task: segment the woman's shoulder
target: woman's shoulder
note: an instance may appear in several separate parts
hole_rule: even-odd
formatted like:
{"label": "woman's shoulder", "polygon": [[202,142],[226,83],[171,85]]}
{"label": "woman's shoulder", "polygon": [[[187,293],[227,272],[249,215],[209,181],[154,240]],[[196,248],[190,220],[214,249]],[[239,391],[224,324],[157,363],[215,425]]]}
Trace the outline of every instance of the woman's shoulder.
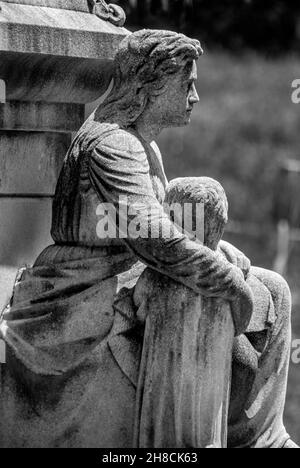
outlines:
{"label": "woman's shoulder", "polygon": [[145,149],[142,140],[133,132],[129,130],[118,127],[118,128],[109,129],[111,130],[104,134],[102,138],[100,138],[97,147],[101,147],[102,150],[110,150],[120,152],[128,152],[132,154],[141,153],[145,153]]}
{"label": "woman's shoulder", "polygon": [[86,128],[83,144],[88,151],[90,152],[97,149],[103,152],[128,152],[132,153],[143,152],[145,151],[141,140],[136,133],[130,130],[122,128],[117,124],[98,122],[94,121],[89,123]]}

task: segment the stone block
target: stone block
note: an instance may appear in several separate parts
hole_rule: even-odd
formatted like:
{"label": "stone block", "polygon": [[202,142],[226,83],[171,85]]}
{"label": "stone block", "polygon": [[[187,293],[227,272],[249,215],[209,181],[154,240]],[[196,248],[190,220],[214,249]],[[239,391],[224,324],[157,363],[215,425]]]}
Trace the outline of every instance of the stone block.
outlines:
{"label": "stone block", "polygon": [[38,6],[61,9],[79,11],[89,13],[90,9],[88,0],[22,0],[21,2],[17,0],[2,0],[6,3],[13,3],[15,4],[20,3],[25,5]]}
{"label": "stone block", "polygon": [[0,50],[5,51],[22,53],[45,54],[49,55],[96,59],[112,59],[122,38],[129,32],[125,29],[115,26],[108,22],[104,21],[95,15],[73,10],[63,10],[59,11],[55,8],[49,8],[38,6],[26,5],[18,3],[2,2],[0,14]]}
{"label": "stone block", "polygon": [[56,183],[65,156],[71,141],[70,134],[56,133],[24,132],[14,132],[0,131],[0,196],[4,194],[16,195],[25,194],[54,195]]}
{"label": "stone block", "polygon": [[97,100],[107,89],[113,73],[113,59],[120,43],[129,32],[124,28],[119,27],[101,19],[95,14],[89,13],[88,1],[63,2],[54,0],[45,2],[34,0],[19,3],[7,1],[1,3],[0,18],[0,78],[6,82],[8,100],[60,102],[85,103]]}
{"label": "stone block", "polygon": [[50,198],[40,199],[26,199],[0,198],[0,265],[16,265],[21,266],[27,264],[31,264],[45,247],[52,243],[50,235],[52,201]]}
{"label": "stone block", "polygon": [[0,105],[0,128],[3,130],[17,130],[28,131],[51,132],[62,132],[66,133],[78,131],[84,119],[85,109],[83,105],[73,104],[64,104],[36,102],[36,103],[16,101],[11,101],[4,104]]}

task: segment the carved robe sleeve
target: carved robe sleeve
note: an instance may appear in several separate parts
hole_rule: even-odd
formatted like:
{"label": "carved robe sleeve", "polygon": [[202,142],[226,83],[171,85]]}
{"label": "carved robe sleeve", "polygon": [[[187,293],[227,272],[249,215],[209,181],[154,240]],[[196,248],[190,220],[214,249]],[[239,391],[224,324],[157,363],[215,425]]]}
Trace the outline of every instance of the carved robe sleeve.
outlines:
{"label": "carved robe sleeve", "polygon": [[[199,244],[192,241],[187,237],[178,232],[158,201],[154,193],[150,176],[148,159],[143,146],[137,138],[127,132],[119,130],[112,135],[105,138],[93,151],[89,159],[89,171],[91,182],[95,190],[109,203],[114,204],[116,210],[120,212],[119,197],[128,200],[129,213],[133,207],[140,207],[135,223],[143,227],[143,238],[133,238],[129,235],[123,240],[139,259],[150,267],[176,280],[197,292],[209,297],[219,297],[230,300],[240,295],[244,296],[247,302],[251,302],[251,293],[243,279],[237,272],[237,268],[224,260],[222,256]],[[153,215],[149,211],[149,207],[161,221],[164,232],[172,232],[170,238],[163,237],[155,238],[151,235],[151,221],[153,224]]]}

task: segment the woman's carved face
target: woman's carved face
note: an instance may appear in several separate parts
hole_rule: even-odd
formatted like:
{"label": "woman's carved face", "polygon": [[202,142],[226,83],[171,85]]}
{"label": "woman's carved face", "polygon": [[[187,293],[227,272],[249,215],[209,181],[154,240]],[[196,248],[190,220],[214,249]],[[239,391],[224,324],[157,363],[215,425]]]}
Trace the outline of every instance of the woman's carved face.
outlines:
{"label": "woman's carved face", "polygon": [[192,111],[195,104],[199,102],[199,96],[198,96],[195,84],[197,79],[197,70],[196,61],[190,61],[186,67],[176,74],[170,76],[167,88],[165,92],[156,98],[152,105],[151,114],[152,112],[154,118],[161,123],[161,127],[178,127],[186,125],[190,123]]}

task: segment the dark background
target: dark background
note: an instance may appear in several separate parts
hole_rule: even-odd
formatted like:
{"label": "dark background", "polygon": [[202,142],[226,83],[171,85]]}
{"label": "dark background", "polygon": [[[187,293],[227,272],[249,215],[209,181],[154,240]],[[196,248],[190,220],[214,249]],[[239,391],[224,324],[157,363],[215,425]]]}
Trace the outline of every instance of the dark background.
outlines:
{"label": "dark background", "polygon": [[[187,128],[164,131],[159,142],[165,163],[168,178],[194,175],[214,177],[222,183],[229,198],[231,223],[225,237],[246,253],[255,265],[273,269],[277,252],[277,223],[282,218],[286,218],[293,229],[294,240],[289,243],[290,256],[284,275],[289,282],[293,295],[293,340],[300,338],[300,173],[287,173],[282,170],[288,160],[300,161],[300,105],[293,104],[291,98],[293,81],[300,78],[299,52],[300,48],[300,2],[295,0],[168,0],[119,0],[119,4],[128,12],[127,27],[132,30],[148,27],[178,30],[201,40],[205,52],[198,65],[198,90],[201,102],[195,109],[191,125]],[[300,364],[291,363],[291,368],[286,411],[286,423],[293,438],[300,444]]]}
{"label": "dark background", "polygon": [[207,45],[237,51],[243,51],[247,49],[257,50],[265,53],[278,54],[299,48],[299,33],[300,3],[296,0],[182,0],[120,0],[115,2],[121,5],[128,14],[128,25],[134,27],[168,28],[175,29],[190,35],[201,38]]}

